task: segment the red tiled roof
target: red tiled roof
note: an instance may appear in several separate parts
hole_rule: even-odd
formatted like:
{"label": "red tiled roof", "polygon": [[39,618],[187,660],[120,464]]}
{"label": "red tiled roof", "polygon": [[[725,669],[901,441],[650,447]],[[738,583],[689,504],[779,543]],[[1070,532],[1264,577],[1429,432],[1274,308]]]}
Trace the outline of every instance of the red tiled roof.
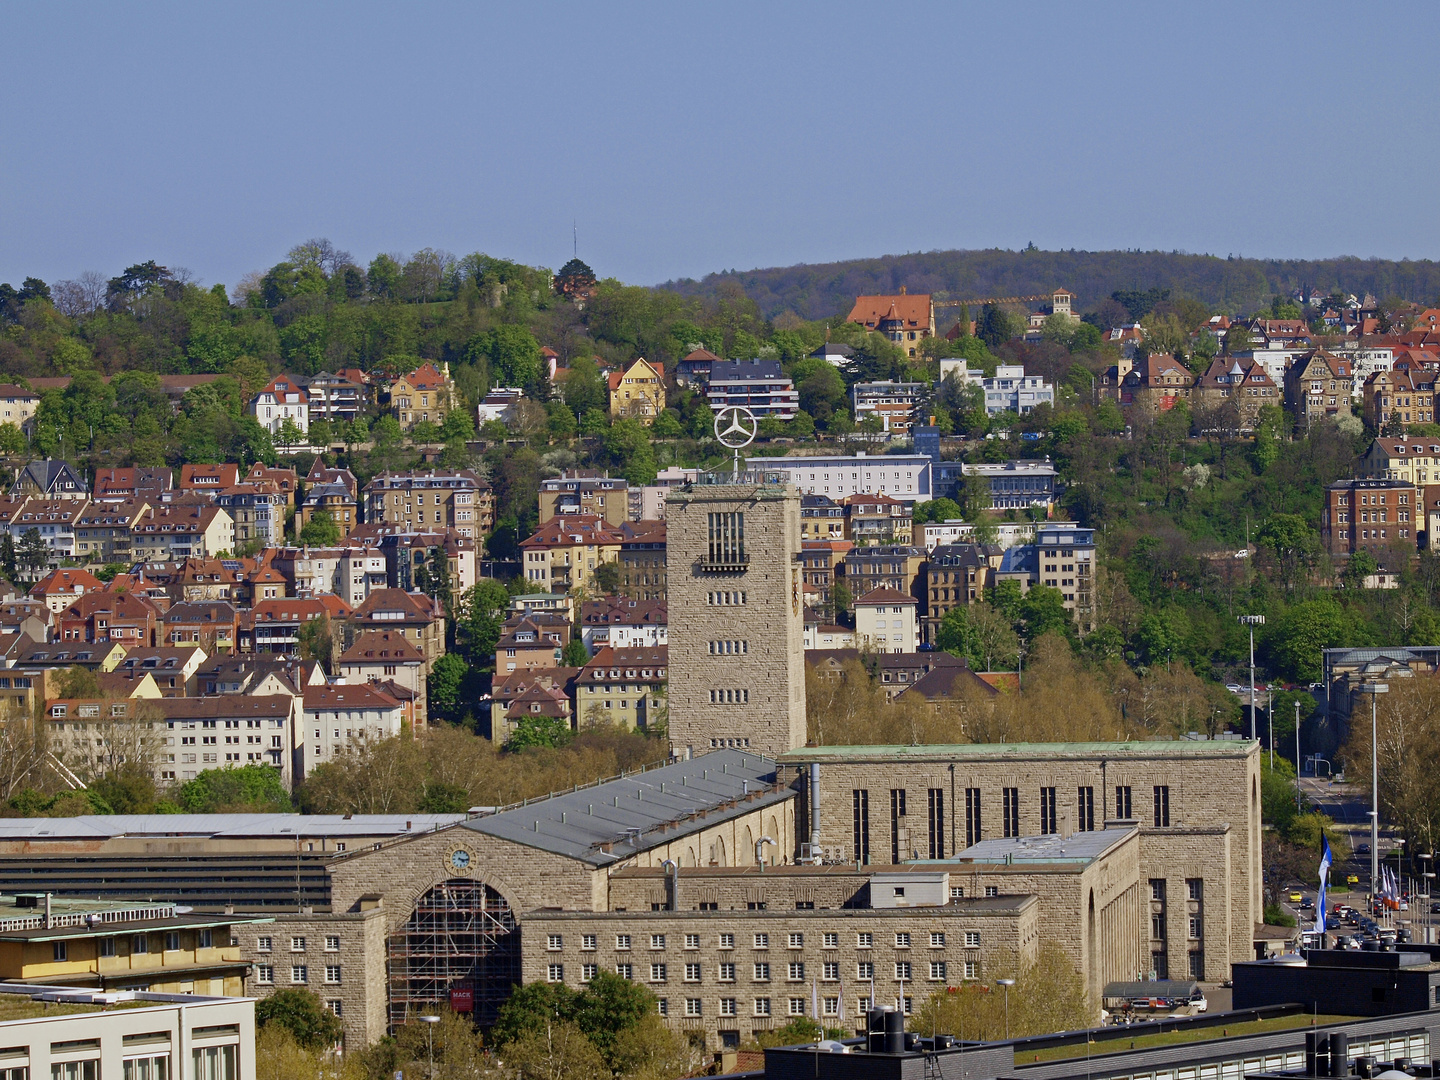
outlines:
{"label": "red tiled roof", "polygon": [[854,322],[873,328],[884,320],[898,320],[908,327],[929,328],[932,313],[931,294],[900,294],[896,295],[864,295],[858,296],[847,318],[847,322]]}

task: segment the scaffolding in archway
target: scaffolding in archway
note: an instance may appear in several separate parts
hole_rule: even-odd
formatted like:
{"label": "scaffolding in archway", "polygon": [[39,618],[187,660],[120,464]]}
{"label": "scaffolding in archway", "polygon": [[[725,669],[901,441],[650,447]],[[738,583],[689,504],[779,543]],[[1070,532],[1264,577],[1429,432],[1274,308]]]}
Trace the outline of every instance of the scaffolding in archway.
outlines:
{"label": "scaffolding in archway", "polygon": [[387,948],[389,989],[388,1020],[392,1027],[451,1003],[451,991],[470,991],[473,995],[473,1019],[480,1025],[492,1024],[501,1005],[521,978],[520,945],[516,921],[506,898],[484,884],[465,879],[452,879],[435,886],[422,896],[403,928],[388,937]]}

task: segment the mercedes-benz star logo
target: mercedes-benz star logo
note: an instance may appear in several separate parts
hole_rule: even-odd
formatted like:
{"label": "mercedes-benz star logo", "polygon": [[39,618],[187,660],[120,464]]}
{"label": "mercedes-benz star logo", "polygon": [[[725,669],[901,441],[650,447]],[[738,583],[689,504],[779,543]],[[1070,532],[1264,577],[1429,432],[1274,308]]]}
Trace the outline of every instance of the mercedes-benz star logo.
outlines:
{"label": "mercedes-benz star logo", "polygon": [[714,428],[717,440],[725,447],[736,450],[748,445],[753,441],[758,431],[758,421],[747,407],[740,406],[729,406],[721,409],[715,417]]}

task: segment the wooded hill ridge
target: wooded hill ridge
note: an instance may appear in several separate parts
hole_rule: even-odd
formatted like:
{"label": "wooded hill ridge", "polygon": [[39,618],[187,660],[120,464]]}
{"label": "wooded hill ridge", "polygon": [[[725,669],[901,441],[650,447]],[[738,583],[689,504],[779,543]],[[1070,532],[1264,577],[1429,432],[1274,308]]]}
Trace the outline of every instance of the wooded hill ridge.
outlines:
{"label": "wooded hill ridge", "polygon": [[[848,312],[857,295],[897,293],[900,289],[960,300],[1045,294],[1063,286],[1077,295],[1077,311],[1089,311],[1117,290],[1167,288],[1230,314],[1250,312],[1266,305],[1275,294],[1290,296],[1297,288],[1324,295],[1337,291],[1381,299],[1392,296],[1430,304],[1440,297],[1440,263],[1432,260],[1390,260],[1344,257],[1316,260],[1260,259],[1155,251],[1043,251],[1032,247],[1019,251],[998,249],[935,251],[819,264],[712,273],[700,280],[680,279],[656,287],[689,296],[720,296],[728,282],[738,284],[768,320],[789,311],[803,319],[817,320]],[[954,309],[945,314],[953,323]]]}

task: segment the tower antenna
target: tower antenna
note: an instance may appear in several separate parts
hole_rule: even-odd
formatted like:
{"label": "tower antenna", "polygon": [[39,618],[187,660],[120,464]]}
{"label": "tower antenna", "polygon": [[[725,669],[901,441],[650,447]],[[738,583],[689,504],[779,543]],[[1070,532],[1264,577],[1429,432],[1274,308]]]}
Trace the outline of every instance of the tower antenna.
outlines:
{"label": "tower antenna", "polygon": [[572,257],[578,258],[578,223],[572,218]]}

